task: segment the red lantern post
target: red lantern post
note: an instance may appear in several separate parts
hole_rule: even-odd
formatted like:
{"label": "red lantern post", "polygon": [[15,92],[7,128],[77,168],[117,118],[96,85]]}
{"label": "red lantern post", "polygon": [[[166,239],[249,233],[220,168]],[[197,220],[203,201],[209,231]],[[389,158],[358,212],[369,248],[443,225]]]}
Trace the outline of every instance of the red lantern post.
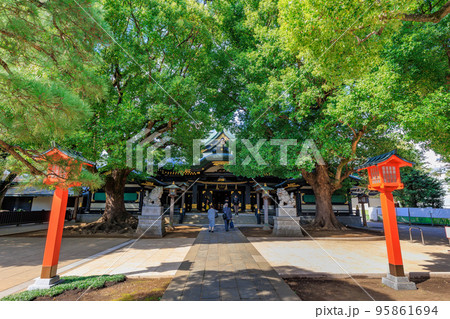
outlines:
{"label": "red lantern post", "polygon": [[385,235],[389,265],[389,274],[381,280],[386,285],[397,290],[409,290],[416,289],[416,285],[405,276],[402,258],[394,201],[392,191],[404,188],[401,182],[400,173],[400,167],[407,166],[412,166],[413,163],[406,160],[398,156],[395,150],[394,151],[370,158],[357,170],[367,169],[369,178],[369,189],[379,191],[382,208],[383,223]]}
{"label": "red lantern post", "polygon": [[41,273],[41,275],[33,285],[29,286],[28,290],[41,289],[49,288],[60,282],[60,278],[56,275],[58,263],[68,198],[68,190],[70,187],[81,186],[81,182],[69,181],[80,174],[83,165],[93,166],[93,163],[74,155],[56,148],[53,148],[37,157],[37,160],[44,160],[48,162],[47,176],[43,182],[48,185],[56,185],[55,191],[53,197],[45,248]]}

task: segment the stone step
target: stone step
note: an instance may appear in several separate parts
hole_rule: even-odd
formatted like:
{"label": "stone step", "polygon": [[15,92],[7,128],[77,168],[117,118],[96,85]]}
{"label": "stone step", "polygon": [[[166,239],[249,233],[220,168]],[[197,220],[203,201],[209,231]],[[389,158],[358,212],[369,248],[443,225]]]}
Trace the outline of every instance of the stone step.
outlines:
{"label": "stone step", "polygon": [[[208,216],[204,213],[187,213],[184,218],[183,223],[184,224],[209,224]],[[250,213],[242,213],[237,216],[233,213],[233,220],[234,224],[238,225],[251,224],[256,224],[257,222],[256,217],[254,214]],[[216,223],[222,223],[223,221],[222,216],[219,212],[219,216],[216,219]]]}

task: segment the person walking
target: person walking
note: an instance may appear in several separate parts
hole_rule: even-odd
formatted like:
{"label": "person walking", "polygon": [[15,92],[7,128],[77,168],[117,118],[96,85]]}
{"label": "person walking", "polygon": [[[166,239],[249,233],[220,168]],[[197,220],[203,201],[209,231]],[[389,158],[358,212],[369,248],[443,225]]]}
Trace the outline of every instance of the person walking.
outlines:
{"label": "person walking", "polygon": [[229,229],[229,226],[232,219],[232,213],[231,209],[228,204],[228,201],[226,201],[223,207],[223,217],[224,219],[225,229],[228,233]]}
{"label": "person walking", "polygon": [[218,211],[215,208],[214,210],[214,206],[211,202],[210,207],[207,212],[209,223],[209,232],[214,232],[215,223],[215,219],[217,216]]}
{"label": "person walking", "polygon": [[233,201],[233,205],[234,211],[236,216],[238,216],[239,210],[239,203],[240,205],[239,197],[236,195],[234,195]]}

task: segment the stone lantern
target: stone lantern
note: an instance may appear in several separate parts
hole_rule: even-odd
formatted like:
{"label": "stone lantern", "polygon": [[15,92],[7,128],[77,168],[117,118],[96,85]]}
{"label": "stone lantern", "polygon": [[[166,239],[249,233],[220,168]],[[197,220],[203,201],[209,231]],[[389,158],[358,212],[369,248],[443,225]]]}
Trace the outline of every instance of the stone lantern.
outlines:
{"label": "stone lantern", "polygon": [[383,223],[385,235],[389,265],[389,274],[381,280],[386,285],[397,290],[411,290],[416,289],[416,285],[405,276],[402,258],[394,201],[392,191],[404,188],[400,176],[400,167],[408,166],[412,167],[413,163],[398,156],[395,150],[387,153],[370,158],[365,163],[357,169],[360,170],[366,169],[369,177],[369,189],[379,191],[382,208]]}
{"label": "stone lantern", "polygon": [[263,200],[264,210],[264,224],[263,229],[266,230],[270,230],[268,215],[268,201],[270,197],[270,196],[269,192],[274,189],[270,187],[265,184],[263,185],[265,186],[260,186],[258,189],[258,190],[261,194]]}
{"label": "stone lantern", "polygon": [[36,161],[46,161],[48,164],[46,177],[43,182],[48,185],[54,185],[55,189],[53,197],[43,260],[41,274],[40,278],[37,279],[34,284],[28,287],[28,290],[43,289],[47,289],[61,282],[60,278],[57,274],[57,269],[66,212],[68,197],[68,188],[82,185],[78,180],[83,166],[92,166],[95,164],[87,160],[77,154],[62,150],[55,147],[36,157]]}
{"label": "stone lantern", "polygon": [[367,227],[367,220],[365,212],[365,204],[368,204],[369,202],[369,197],[367,194],[363,193],[357,195],[358,199],[358,203],[361,204],[361,211],[363,223],[364,228],[365,227]]}
{"label": "stone lantern", "polygon": [[164,187],[169,190],[169,195],[171,199],[170,205],[170,209],[169,226],[172,231],[174,229],[173,225],[174,215],[174,210],[175,198],[177,194],[177,191],[180,190],[180,186],[179,188],[174,181],[170,186]]}
{"label": "stone lantern", "polygon": [[181,204],[180,213],[181,214],[183,214],[185,211],[185,193],[189,185],[185,182],[183,182],[179,184],[180,188],[182,192]]}

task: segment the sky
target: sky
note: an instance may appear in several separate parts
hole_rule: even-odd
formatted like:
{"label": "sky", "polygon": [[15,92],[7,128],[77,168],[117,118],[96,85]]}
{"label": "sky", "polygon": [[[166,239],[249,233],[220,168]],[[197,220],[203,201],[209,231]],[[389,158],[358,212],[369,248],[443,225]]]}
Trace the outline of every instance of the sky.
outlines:
{"label": "sky", "polygon": [[[428,164],[427,167],[433,170],[438,170],[444,168],[446,165],[446,163],[439,161],[439,156],[434,153],[432,150],[425,152],[425,159]],[[445,185],[446,192],[446,196],[444,202],[444,208],[450,208],[450,189],[448,185]],[[443,173],[440,178],[441,180],[445,177]]]}

